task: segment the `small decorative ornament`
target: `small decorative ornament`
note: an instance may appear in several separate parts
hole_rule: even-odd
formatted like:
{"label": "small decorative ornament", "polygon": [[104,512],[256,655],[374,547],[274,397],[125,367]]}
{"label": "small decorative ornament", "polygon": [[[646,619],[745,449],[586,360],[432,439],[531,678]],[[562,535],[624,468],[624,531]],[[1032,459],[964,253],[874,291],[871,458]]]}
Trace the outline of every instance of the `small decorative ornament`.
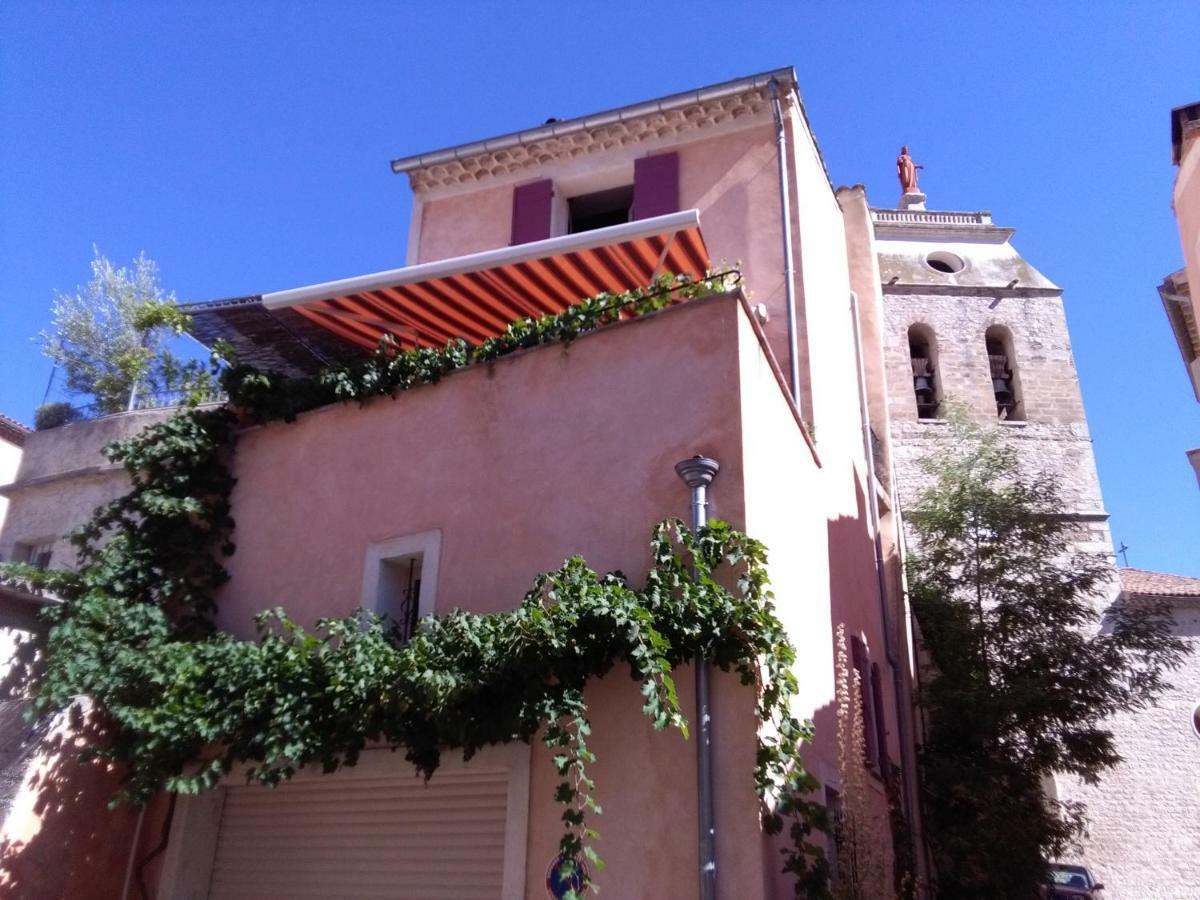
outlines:
{"label": "small decorative ornament", "polygon": [[[559,854],[552,861],[547,871],[546,878],[547,895],[554,900],[562,900],[567,896],[568,892],[573,891],[578,895],[582,892],[590,877],[585,863],[579,859],[569,860],[563,855]],[[566,876],[566,868],[565,864],[569,866],[570,874]]]}

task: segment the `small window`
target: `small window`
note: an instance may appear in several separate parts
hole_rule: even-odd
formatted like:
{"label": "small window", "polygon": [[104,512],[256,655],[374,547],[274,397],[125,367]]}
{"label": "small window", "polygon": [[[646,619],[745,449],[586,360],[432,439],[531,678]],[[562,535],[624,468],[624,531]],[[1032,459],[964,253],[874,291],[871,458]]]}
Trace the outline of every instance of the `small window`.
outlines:
{"label": "small window", "polygon": [[569,220],[568,232],[573,234],[626,223],[630,221],[630,212],[633,201],[633,185],[632,184],[568,198]]}
{"label": "small window", "polygon": [[1199,738],[1200,736],[1200,702],[1194,708],[1192,712],[1192,719],[1191,723],[1194,731]]}
{"label": "small window", "polygon": [[1001,326],[993,326],[985,333],[985,345],[988,358],[992,387],[998,419],[1002,421],[1020,421],[1024,419],[1023,405],[1021,401],[1018,378],[1013,350],[1011,332]]}
{"label": "small window", "polygon": [[48,569],[53,555],[53,540],[16,544],[14,551],[14,561],[24,563],[39,569]]}
{"label": "small window", "polygon": [[402,642],[411,638],[417,629],[421,618],[434,612],[438,561],[440,549],[440,532],[433,531],[394,539],[370,545],[366,555],[363,586],[362,607],[384,617],[395,639]]}
{"label": "small window", "polygon": [[388,619],[393,634],[399,641],[407,641],[416,631],[419,617],[423,554],[417,553],[402,557],[380,560],[381,568],[374,610]]}
{"label": "small window", "polygon": [[911,368],[918,419],[937,419],[941,401],[941,393],[936,361],[936,342],[930,329],[922,325],[913,325],[908,331]]}

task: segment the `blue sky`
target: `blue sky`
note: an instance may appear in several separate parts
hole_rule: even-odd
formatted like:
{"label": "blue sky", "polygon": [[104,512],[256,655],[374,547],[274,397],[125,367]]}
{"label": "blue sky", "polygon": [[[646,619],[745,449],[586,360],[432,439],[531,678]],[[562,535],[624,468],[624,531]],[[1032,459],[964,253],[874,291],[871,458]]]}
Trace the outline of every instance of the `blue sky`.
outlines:
{"label": "blue sky", "polygon": [[118,262],[143,251],[160,263],[163,283],[184,300],[205,299],[275,290],[403,264],[409,201],[407,182],[387,169],[393,158],[790,64],[795,65],[808,112],[835,184],[862,182],[875,203],[894,203],[896,148],[910,143],[932,208],[991,209],[998,224],[1015,226],[1017,248],[1066,292],[1067,312],[1115,538],[1127,544],[1132,565],[1200,575],[1200,494],[1182,451],[1200,443],[1200,415],[1156,295],[1157,283],[1183,264],[1172,212],[1168,109],[1200,98],[1200,3],[963,4],[737,3],[412,4],[408,3],[0,3],[0,389],[0,411],[29,422],[51,371],[29,338],[46,324],[53,293],[86,282],[92,243]]}

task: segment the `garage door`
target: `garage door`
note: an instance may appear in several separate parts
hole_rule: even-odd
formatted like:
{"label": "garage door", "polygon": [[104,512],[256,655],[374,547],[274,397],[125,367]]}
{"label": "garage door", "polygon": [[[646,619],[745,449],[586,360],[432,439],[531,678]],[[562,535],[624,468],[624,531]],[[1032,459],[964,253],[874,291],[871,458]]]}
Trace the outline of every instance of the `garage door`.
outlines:
{"label": "garage door", "polygon": [[210,884],[210,900],[289,898],[390,898],[401,900],[495,900],[502,895],[508,775],[507,771],[464,769],[439,771],[428,783],[411,775],[379,777],[332,775],[299,780],[274,789],[257,786],[226,787]]}

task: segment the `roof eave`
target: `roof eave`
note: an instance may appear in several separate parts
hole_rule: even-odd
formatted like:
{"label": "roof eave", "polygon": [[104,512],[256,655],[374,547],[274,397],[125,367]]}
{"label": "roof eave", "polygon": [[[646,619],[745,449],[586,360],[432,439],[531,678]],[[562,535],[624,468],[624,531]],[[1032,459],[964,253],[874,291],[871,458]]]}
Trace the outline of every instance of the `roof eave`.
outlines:
{"label": "roof eave", "polygon": [[790,66],[604,111],[505,134],[498,136],[397,159],[391,162],[391,172],[398,174],[555,137],[559,137],[599,127],[685,107],[692,104],[714,100],[765,87],[774,79],[798,91],[795,69]]}

